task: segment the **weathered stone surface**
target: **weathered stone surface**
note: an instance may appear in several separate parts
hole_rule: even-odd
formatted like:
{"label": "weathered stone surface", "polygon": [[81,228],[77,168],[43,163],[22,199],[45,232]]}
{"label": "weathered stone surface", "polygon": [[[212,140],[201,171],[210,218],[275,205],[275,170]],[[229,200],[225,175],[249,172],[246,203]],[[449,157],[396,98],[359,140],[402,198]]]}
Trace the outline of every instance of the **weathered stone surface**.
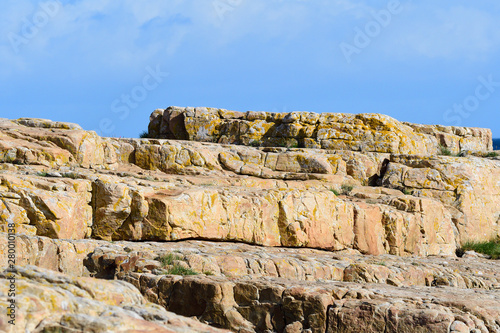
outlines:
{"label": "weathered stone surface", "polygon": [[[462,258],[444,257],[403,257],[392,255],[367,256],[346,251],[337,252],[332,256],[331,252],[298,248],[294,249],[268,248],[232,243],[213,243],[202,241],[185,241],[187,242],[165,243],[148,242],[144,243],[118,242],[113,244],[99,245],[89,256],[87,264],[90,273],[99,275],[103,272],[111,277],[120,272],[152,272],[156,274],[164,274],[156,267],[162,265],[158,262],[149,269],[144,266],[166,255],[175,255],[195,272],[219,276],[236,277],[278,277],[287,279],[311,281],[318,280],[330,280],[363,283],[381,283],[399,286],[447,286],[459,288],[471,288],[496,289],[500,288],[500,276],[498,272],[500,263],[475,256],[466,256]],[[131,259],[137,257],[134,264],[122,269],[121,264],[125,258]]]}
{"label": "weathered stone surface", "polygon": [[0,331],[9,332],[135,332],[228,332],[204,325],[196,321],[169,313],[159,306],[146,301],[140,293],[131,284],[121,281],[106,281],[80,277],[76,278],[31,266],[21,267],[17,265],[15,274],[7,272],[0,273],[0,304],[4,310],[9,305],[8,296],[10,283],[9,279],[14,276],[17,292],[15,315],[15,326],[8,323],[4,314],[0,319]]}
{"label": "weathered stone surface", "polygon": [[[18,233],[15,237],[16,264],[20,266],[34,265],[45,269],[49,269],[73,276],[88,276],[89,272],[84,264],[85,258],[99,246],[104,246],[107,242],[96,240],[69,240],[53,239],[45,237],[22,234]],[[7,233],[0,233],[0,270],[5,269],[8,265],[8,237]]]}
{"label": "weathered stone surface", "polygon": [[21,118],[17,120],[0,122],[0,162],[20,164],[32,164],[50,167],[70,166],[79,165],[83,167],[99,166],[118,163],[128,162],[132,151],[131,146],[117,140],[99,137],[95,132],[82,130],[80,126],[71,123],[53,122],[49,120],[39,119]]}
{"label": "weathered stone surface", "polygon": [[499,330],[500,304],[497,291],[446,288],[418,287],[399,288],[385,284],[358,284],[343,282],[303,282],[270,278],[251,279],[243,278],[231,279],[208,276],[180,277],[167,276],[161,277],[147,274],[134,273],[120,276],[143,290],[149,288],[159,295],[158,302],[169,310],[188,316],[195,316],[201,320],[206,321],[237,331],[243,329],[253,332],[275,331],[280,332],[297,330],[299,327],[310,332],[358,332],[362,329],[371,332],[449,332],[449,328],[453,323],[456,328],[460,327],[459,320],[468,330],[478,329],[482,332],[495,332]]}
{"label": "weathered stone surface", "polygon": [[381,183],[385,186],[400,189],[410,190],[412,194],[421,197],[429,197],[440,201],[448,207],[460,236],[460,242],[464,243],[469,240],[484,240],[493,239],[500,236],[500,164],[497,160],[474,157],[463,158],[459,157],[447,157],[443,156],[423,158],[419,156],[400,156],[396,155],[391,157],[391,161],[387,166],[387,170]]}
{"label": "weathered stone surface", "polygon": [[[443,332],[442,327],[477,329],[487,332],[497,330],[500,307],[498,293],[500,286],[499,263],[479,257],[452,258],[448,257],[404,257],[389,255],[369,256],[346,252],[334,253],[309,249],[264,248],[234,243],[214,243],[199,241],[164,243],[110,242],[90,240],[54,240],[37,236],[18,236],[19,265],[34,264],[55,270],[76,272],[78,264],[84,266],[79,272],[109,279],[116,277],[132,283],[150,301],[178,314],[197,317],[201,321],[229,328],[234,331],[263,332],[270,330],[278,332],[295,330],[299,327],[316,332],[344,330],[355,331],[360,325],[368,330],[379,331],[380,327],[396,332],[410,332],[416,326],[423,331]],[[176,265],[190,268],[200,275],[192,277],[166,275],[158,258],[166,255],[176,255]],[[79,263],[72,266],[59,267],[54,263],[66,260]],[[105,285],[100,297],[111,297],[114,291]],[[80,249],[80,253],[65,250],[68,256],[58,249]],[[3,242],[1,254],[7,249]],[[32,244],[24,249],[22,244]],[[128,322],[122,318],[119,322]]]}
{"label": "weathered stone surface", "polygon": [[333,113],[292,112],[287,114],[276,114],[265,112],[254,112],[250,111],[245,114],[221,109],[207,108],[193,108],[170,107],[165,110],[155,110],[150,119],[149,131],[152,137],[250,145],[254,143],[265,146],[288,145],[293,144],[291,140],[307,148],[318,147],[325,149],[331,149],[402,154],[434,154],[440,151],[440,146],[448,148],[455,153],[465,150],[487,151],[492,149],[491,131],[487,129],[422,125],[402,123],[386,115],[368,113],[355,115],[351,114]]}
{"label": "weathered stone surface", "polygon": [[[234,243],[213,243],[202,241],[192,241],[169,243],[141,242],[109,242],[93,240],[53,240],[45,237],[17,235],[17,265],[33,265],[58,271],[75,276],[85,276],[92,275],[111,278],[120,272],[155,272],[162,275],[160,257],[173,254],[179,258],[179,262],[196,272],[229,277],[278,277],[287,279],[312,281],[321,279],[362,283],[382,283],[400,286],[447,286],[459,288],[471,288],[496,289],[500,288],[499,263],[472,255],[467,255],[462,258],[444,257],[403,257],[391,255],[368,256],[346,252],[337,252],[333,255],[329,252],[310,249],[294,249],[266,248]],[[0,243],[0,268],[7,267],[7,234],[1,234]]]}
{"label": "weathered stone surface", "polygon": [[[15,238],[19,288],[19,331],[217,332],[199,321],[239,332],[415,332],[499,332],[500,264],[472,251],[457,259],[455,249],[468,240],[487,240],[500,236],[500,159],[491,154],[491,131],[482,129],[420,125],[399,122],[387,116],[372,114],[340,114],[240,112],[209,108],[172,108],[154,110],[150,118],[149,135],[158,139],[117,139],[100,137],[73,124],[37,119],[0,120],[0,269],[8,267],[9,238]],[[0,306],[5,306],[8,283],[0,277]],[[443,146],[460,157],[439,155]],[[102,281],[95,278],[128,280],[138,289],[119,281]],[[190,320],[168,313],[165,309],[199,320]],[[198,275],[186,277],[170,273]],[[8,327],[1,317],[0,326]]]}
{"label": "weathered stone surface", "polygon": [[[326,249],[355,248],[366,253],[428,254],[453,253],[455,245],[470,239],[489,239],[499,234],[499,216],[498,161],[493,158],[404,155],[319,149],[255,148],[207,143],[165,140],[103,139],[82,130],[75,125],[39,120],[2,121],[2,145],[22,147],[45,154],[55,161],[54,148],[69,156],[65,163],[72,169],[52,163],[37,168],[38,160],[25,160],[17,162],[32,163],[34,167],[4,163],[0,191],[3,209],[0,219],[4,231],[8,220],[14,221],[20,232],[74,239],[92,236],[100,239],[171,240],[193,237],[250,242],[255,244],[317,247]],[[288,125],[298,122],[307,127],[316,124],[356,124],[385,130],[394,121],[373,115],[362,116],[302,113],[279,116],[261,112],[241,114],[203,108],[181,110],[169,109],[169,117],[205,119],[234,119],[254,122],[273,121]],[[450,133],[488,140],[482,131],[454,128]],[[441,127],[418,128],[418,134],[449,130]],[[269,214],[261,217],[254,205],[263,205]],[[153,120],[164,119],[165,113],[158,109],[152,116]],[[411,193],[413,197],[403,198],[402,192],[382,188],[387,187]],[[344,193],[340,186],[355,186],[354,191]],[[348,195],[336,198],[329,190]],[[213,213],[206,207],[210,201],[217,213]],[[87,146],[93,144],[91,156],[86,153]],[[85,167],[91,165],[99,169],[91,171]],[[165,173],[176,176],[168,178]]]}
{"label": "weathered stone surface", "polygon": [[[35,231],[32,227],[36,228],[36,233],[54,238],[71,239],[80,239],[90,235],[92,220],[92,209],[90,205],[91,195],[90,182],[85,180],[64,179],[43,177],[38,175],[30,176],[18,175],[14,176],[7,173],[0,173],[0,191],[3,197],[0,206],[4,207],[0,216],[0,222],[7,223],[11,221],[20,228],[27,232],[31,233]],[[27,228],[28,223],[32,229]]]}
{"label": "weathered stone surface", "polygon": [[[376,254],[389,253],[401,255],[416,254],[422,255],[439,254],[453,254],[456,247],[451,216],[439,202],[424,198],[404,197],[398,201],[386,195],[381,195],[387,201],[373,202],[359,199],[358,202],[340,198],[328,190],[253,189],[223,188],[178,188],[162,190],[136,195],[144,210],[133,229],[126,230],[122,227],[131,212],[140,210],[131,206],[132,200],[130,196],[108,194],[109,203],[104,207],[114,207],[120,215],[106,214],[101,218],[98,208],[94,225],[94,236],[102,239],[175,240],[198,238],[231,241],[238,241],[267,246],[279,246],[308,247],[335,250],[355,248],[365,253]],[[127,193],[127,187],[120,185],[118,193]],[[380,230],[376,235],[373,239],[373,230]]]}

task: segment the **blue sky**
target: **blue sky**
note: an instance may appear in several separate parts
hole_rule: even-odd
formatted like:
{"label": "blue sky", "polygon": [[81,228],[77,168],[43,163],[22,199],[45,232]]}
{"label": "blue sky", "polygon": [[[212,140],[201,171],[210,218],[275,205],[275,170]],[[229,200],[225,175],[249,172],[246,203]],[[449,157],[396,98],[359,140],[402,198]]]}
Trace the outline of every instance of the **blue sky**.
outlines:
{"label": "blue sky", "polygon": [[84,128],[106,136],[136,137],[147,128],[149,114],[155,109],[170,106],[209,106],[243,111],[258,110],[281,112],[300,111],[359,113],[366,112],[384,113],[403,121],[432,124],[490,127],[495,137],[500,137],[500,11],[500,3],[489,0],[463,1],[459,0],[383,1],[356,0],[131,0],[113,1],[109,0],[59,1],[4,0],[0,17],[0,118],[36,117],[78,123]]}

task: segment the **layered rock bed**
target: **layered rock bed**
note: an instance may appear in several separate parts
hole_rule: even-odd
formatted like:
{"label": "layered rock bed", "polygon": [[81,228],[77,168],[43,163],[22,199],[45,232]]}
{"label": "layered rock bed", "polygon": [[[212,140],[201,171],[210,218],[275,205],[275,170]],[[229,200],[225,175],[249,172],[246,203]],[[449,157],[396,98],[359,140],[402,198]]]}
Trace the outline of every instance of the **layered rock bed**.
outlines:
{"label": "layered rock bed", "polygon": [[[102,138],[73,124],[37,119],[0,120],[0,266],[5,270],[1,277],[0,304],[8,308],[9,277],[15,275],[18,289],[16,327],[0,317],[0,328],[9,332],[214,332],[228,330],[236,332],[493,332],[500,332],[500,264],[474,252],[457,252],[465,243],[500,239],[500,160],[492,149],[491,131],[485,129],[408,124],[380,114],[340,114],[241,112],[220,109],[171,107],[152,112],[147,139]],[[8,239],[15,225],[16,266],[8,268]]]}

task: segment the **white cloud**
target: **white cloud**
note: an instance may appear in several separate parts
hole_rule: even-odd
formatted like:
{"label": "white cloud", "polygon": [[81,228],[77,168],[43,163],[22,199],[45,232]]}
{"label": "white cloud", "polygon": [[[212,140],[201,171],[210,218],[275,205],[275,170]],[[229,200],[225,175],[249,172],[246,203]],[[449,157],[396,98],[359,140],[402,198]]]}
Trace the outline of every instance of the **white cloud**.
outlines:
{"label": "white cloud", "polygon": [[466,58],[474,60],[478,60],[487,58],[500,47],[500,23],[495,12],[490,12],[472,7],[458,6],[450,6],[446,8],[414,5],[408,8],[405,17],[406,22],[399,25],[398,38],[397,44],[400,48],[398,53],[405,53],[409,51],[415,54],[431,58]]}
{"label": "white cloud", "polygon": [[[0,36],[4,36],[0,45],[0,77],[9,77],[17,71],[30,71],[54,61],[68,61],[86,68],[123,68],[141,70],[147,65],[169,56],[173,57],[185,44],[214,53],[223,52],[235,43],[248,40],[256,43],[261,42],[264,48],[272,49],[276,44],[299,41],[305,46],[309,40],[316,39],[315,45],[332,45],[352,36],[354,28],[372,19],[371,12],[387,7],[387,1],[375,4],[366,0],[211,0],[204,1],[184,0],[154,0],[134,1],[92,0],[64,1],[63,9],[26,45],[22,45],[21,53],[15,54],[6,36],[11,31],[20,33],[24,18],[30,20],[39,7],[39,1],[29,0],[6,0],[0,19]],[[387,56],[405,56],[409,53],[431,58],[457,58],[482,59],[498,49],[500,44],[500,25],[495,11],[480,10],[479,6],[471,5],[466,6],[439,4],[427,2],[416,4],[400,1],[406,10],[383,32],[391,37],[377,43],[388,51]],[[222,19],[213,5],[218,3],[226,4]]]}
{"label": "white cloud", "polygon": [[[189,14],[183,1],[170,1],[152,0],[139,2],[130,0],[123,1],[99,0],[76,1],[69,3],[65,2],[58,12],[32,36],[26,39],[27,43],[19,44],[17,54],[6,36],[12,32],[21,37],[26,37],[22,28],[33,23],[33,15],[41,10],[36,1],[19,0],[16,2],[10,1],[0,16],[0,34],[5,37],[0,45],[0,66],[9,68],[15,66],[19,69],[34,70],[45,57],[79,63],[91,63],[97,67],[104,66],[119,67],[136,66],[142,69],[148,61],[165,53],[172,53],[181,45],[183,37],[186,33],[186,22],[190,22],[188,17],[182,22],[176,17],[182,9]],[[160,23],[148,28],[148,23],[156,20]],[[4,77],[9,71],[3,70],[0,74]]]}

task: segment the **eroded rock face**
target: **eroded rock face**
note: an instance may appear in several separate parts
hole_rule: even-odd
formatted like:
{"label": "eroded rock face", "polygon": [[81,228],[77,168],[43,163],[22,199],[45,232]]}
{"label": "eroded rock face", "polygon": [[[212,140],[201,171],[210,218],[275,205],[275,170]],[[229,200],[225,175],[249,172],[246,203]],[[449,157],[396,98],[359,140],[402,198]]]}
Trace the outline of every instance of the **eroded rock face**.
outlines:
{"label": "eroded rock face", "polygon": [[[478,255],[468,255],[463,258],[443,257],[403,257],[395,255],[363,255],[354,250],[332,252],[300,248],[290,249],[263,247],[234,243],[220,243],[200,241],[164,242],[131,242],[121,241],[112,243],[95,240],[53,240],[49,238],[37,236],[17,235],[17,265],[32,265],[61,272],[73,276],[93,276],[111,279],[121,272],[146,272],[162,275],[167,271],[160,258],[171,256],[176,263],[199,274],[231,277],[277,277],[286,279],[307,281],[328,280],[362,283],[381,283],[399,286],[448,286],[460,288],[500,289],[499,262],[483,259]],[[7,254],[7,238],[5,233],[0,240],[0,253]],[[7,268],[7,255],[0,259],[0,268]]]}
{"label": "eroded rock face", "polygon": [[429,197],[440,201],[446,206],[452,215],[459,234],[461,243],[470,240],[493,239],[500,235],[499,231],[500,207],[500,165],[498,161],[475,157],[465,159],[458,157],[436,157],[422,158],[418,156],[396,156],[392,157],[382,181],[383,185],[388,187],[411,190],[413,195]]}
{"label": "eroded rock face", "polygon": [[[28,316],[29,309],[22,306],[24,328],[39,325],[40,329],[81,331],[85,328],[116,331],[209,331],[199,321],[241,332],[425,331],[476,332],[498,331],[500,277],[497,263],[478,257],[456,259],[455,250],[466,240],[487,240],[500,236],[500,159],[489,153],[492,138],[489,130],[407,124],[382,115],[240,112],[205,108],[170,108],[153,112],[148,133],[162,139],[117,139],[100,137],[73,124],[37,119],[0,120],[0,253],[0,267],[7,267],[7,231],[15,226],[18,266],[34,265],[69,275],[54,275],[33,268],[19,269],[19,281],[37,306],[37,315]],[[146,299],[181,315],[195,317],[198,321],[184,321],[140,299],[139,290]],[[118,282],[100,283],[91,279],[78,280],[80,276],[130,281],[137,288]],[[45,302],[43,290],[70,310]],[[439,156],[440,145],[461,156]],[[171,272],[195,273],[193,277],[174,276]],[[82,314],[73,311],[83,296]]]}
{"label": "eroded rock face", "polygon": [[5,184],[9,184],[7,193],[17,193],[21,199],[10,198],[3,201],[9,208],[5,210],[4,224],[13,219],[25,228],[36,227],[30,232],[55,238],[72,239],[82,239],[89,236],[105,240],[160,240],[167,241],[196,238],[242,242],[267,246],[307,247],[334,250],[354,248],[364,253],[410,255],[453,254],[456,247],[452,217],[440,202],[425,198],[406,196],[398,191],[374,192],[369,195],[359,189],[354,193],[361,198],[335,195],[328,187],[333,186],[321,181],[312,181],[302,188],[292,189],[287,182],[262,184],[264,188],[212,185],[208,186],[178,185],[171,183],[152,183],[124,182],[122,177],[102,175],[92,181],[87,179],[44,178],[37,175],[13,176],[5,175]]}
{"label": "eroded rock face", "polygon": [[13,121],[0,121],[0,162],[5,163],[42,165],[48,167],[56,167],[72,165],[79,165],[86,168],[106,164],[112,164],[120,162],[128,162],[132,147],[119,143],[115,140],[102,138],[92,131],[86,131],[76,124],[58,122],[42,119],[21,118]]}
{"label": "eroded rock face", "polygon": [[9,304],[8,301],[9,279],[14,277],[17,289],[19,293],[16,299],[16,311],[15,326],[8,323],[4,315],[0,320],[0,329],[4,332],[45,332],[49,331],[78,332],[212,332],[228,332],[204,325],[196,321],[169,313],[159,306],[146,301],[140,293],[131,284],[121,281],[107,281],[81,277],[77,278],[31,266],[22,267],[17,266],[14,273],[6,272],[0,273],[0,304],[5,310]]}
{"label": "eroded rock face", "polygon": [[[21,119],[13,122],[2,121],[5,148],[14,140],[17,146],[41,152],[47,147],[50,155],[55,143],[70,156],[65,165],[55,168],[35,160],[31,166],[4,164],[0,177],[3,210],[0,218],[4,225],[13,220],[21,231],[55,238],[78,239],[89,237],[107,240],[175,240],[194,238],[240,241],[267,246],[297,246],[336,250],[352,248],[371,254],[389,253],[403,255],[453,254],[457,245],[471,239],[488,239],[499,234],[500,199],[497,179],[500,168],[498,160],[475,157],[458,157],[405,155],[321,149],[258,148],[207,143],[165,140],[112,139],[96,138],[93,156],[83,154],[86,137],[94,137],[74,125],[40,120]],[[312,114],[299,121],[319,122]],[[261,113],[245,115],[263,120]],[[282,119],[302,119],[301,114]]]}
{"label": "eroded rock face", "polygon": [[[18,242],[35,245],[44,244],[38,255],[34,253],[18,263],[29,268],[18,268],[23,293],[33,301],[44,290],[44,295],[50,295],[57,290],[57,299],[66,299],[71,313],[61,310],[56,303],[49,306],[42,301],[37,302],[36,315],[26,319],[27,326],[37,322],[38,318],[46,318],[43,327],[70,325],[76,329],[85,325],[95,325],[99,328],[115,325],[117,331],[126,325],[143,325],[142,321],[129,321],[130,309],[148,321],[156,317],[154,324],[164,325],[165,315],[171,324],[188,322],[170,320],[171,315],[145,302],[139,295],[139,290],[145,299],[179,315],[195,317],[204,322],[238,331],[251,332],[284,332],[308,330],[315,332],[357,331],[360,327],[373,331],[412,332],[416,329],[431,332],[448,332],[445,327],[453,327],[456,331],[477,329],[482,332],[495,332],[498,328],[500,277],[497,262],[478,257],[451,258],[447,257],[417,257],[405,258],[390,255],[368,256],[346,251],[336,253],[307,249],[265,248],[234,243],[213,243],[198,241],[167,243],[110,242],[90,240],[54,240],[36,236],[19,236]],[[52,262],[77,259],[83,255],[87,258],[78,264],[83,265],[85,274],[128,281],[136,287],[120,283],[70,277],[34,268],[26,265],[34,264],[66,273],[73,272],[78,265],[50,267],[47,257],[52,257]],[[170,264],[188,268],[199,274],[191,277],[168,274],[167,269],[158,259],[170,254],[174,258]],[[43,250],[52,246],[63,248],[79,248],[79,254],[67,252]],[[118,317],[98,319],[94,315],[105,308]],[[91,290],[92,299],[83,301],[84,307],[73,315],[73,302],[80,304]],[[19,311],[25,311],[24,303]]]}
{"label": "eroded rock face", "polygon": [[150,295],[166,308],[186,316],[195,316],[201,320],[213,323],[237,331],[243,328],[251,332],[338,332],[358,332],[362,329],[371,332],[449,332],[449,326],[470,330],[477,329],[482,332],[494,332],[500,329],[498,321],[500,310],[497,291],[444,288],[415,287],[399,288],[385,284],[376,285],[368,284],[363,285],[344,282],[303,282],[270,278],[251,279],[237,278],[230,279],[210,276],[179,277],[169,276],[162,277],[147,274],[133,273],[122,277],[141,289],[144,293]]}
{"label": "eroded rock face", "polygon": [[56,180],[52,178],[40,177],[26,177],[22,175],[13,175],[9,172],[0,174],[0,191],[2,198],[0,205],[3,209],[0,219],[5,225],[9,220],[26,232],[62,239],[81,239],[90,235],[92,223],[92,209],[90,205],[91,195],[91,182],[83,180],[63,179]]}
{"label": "eroded rock face", "polygon": [[486,129],[455,127],[420,125],[399,122],[391,117],[379,114],[359,114],[298,112],[284,113],[255,112],[249,111],[245,113],[220,109],[199,107],[191,108],[170,107],[164,110],[155,110],[150,118],[149,132],[152,137],[161,138],[249,145],[255,144],[276,146],[280,145],[293,146],[298,145],[308,148],[316,148],[402,154],[436,154],[439,150],[439,145],[446,147],[457,153],[462,150],[492,150],[491,131]]}

